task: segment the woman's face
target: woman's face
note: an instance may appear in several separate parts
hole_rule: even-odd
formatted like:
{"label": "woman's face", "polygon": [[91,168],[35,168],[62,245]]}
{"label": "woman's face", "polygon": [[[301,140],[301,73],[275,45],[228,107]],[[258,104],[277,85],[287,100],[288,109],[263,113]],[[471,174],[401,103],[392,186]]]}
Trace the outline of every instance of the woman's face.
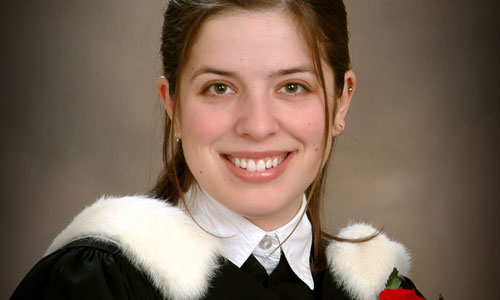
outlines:
{"label": "woman's face", "polygon": [[[308,47],[297,26],[289,15],[276,10],[267,12],[232,12],[213,17],[206,21],[200,31],[182,75],[179,92],[180,107],[176,129],[177,136],[181,138],[187,164],[198,183],[221,204],[247,218],[263,229],[272,230],[284,224],[292,218],[298,210],[305,190],[316,176],[322,160],[322,141],[324,132],[325,108],[322,89],[316,77]],[[329,92],[329,108],[333,107],[333,71],[328,65],[323,64],[326,87]],[[327,141],[327,154],[330,148],[332,132]]]}

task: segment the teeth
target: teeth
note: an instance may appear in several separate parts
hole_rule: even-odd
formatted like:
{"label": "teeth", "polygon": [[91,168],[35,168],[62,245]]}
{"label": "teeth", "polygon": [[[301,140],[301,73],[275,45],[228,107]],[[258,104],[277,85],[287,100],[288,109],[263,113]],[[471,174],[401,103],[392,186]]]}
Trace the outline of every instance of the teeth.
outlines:
{"label": "teeth", "polygon": [[265,167],[268,169],[272,167],[273,165],[272,164],[272,160],[270,159],[269,158],[266,162]]}
{"label": "teeth", "polygon": [[265,170],[266,168],[266,166],[263,160],[259,160],[256,167],[257,171],[259,171],[260,172]]}
{"label": "teeth", "polygon": [[249,159],[247,163],[247,171],[251,172],[255,172],[256,170],[256,165],[254,161],[255,160]]}
{"label": "teeth", "polygon": [[262,159],[257,160],[257,162],[253,159],[249,159],[232,157],[228,155],[227,157],[229,161],[231,161],[235,166],[240,168],[245,169],[250,172],[261,172],[271,168],[276,167],[288,156],[283,154],[281,157],[274,157]]}

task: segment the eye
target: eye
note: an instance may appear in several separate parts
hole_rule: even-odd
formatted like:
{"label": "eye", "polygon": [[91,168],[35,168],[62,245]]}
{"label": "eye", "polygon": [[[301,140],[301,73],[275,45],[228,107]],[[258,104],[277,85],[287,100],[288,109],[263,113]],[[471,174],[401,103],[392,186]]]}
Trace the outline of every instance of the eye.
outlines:
{"label": "eye", "polygon": [[299,94],[303,93],[304,89],[304,88],[301,84],[295,83],[286,83],[279,91],[279,92],[289,94]]}
{"label": "eye", "polygon": [[210,94],[217,95],[233,94],[234,92],[235,91],[228,86],[228,85],[221,83],[217,83],[209,86],[207,90]]}

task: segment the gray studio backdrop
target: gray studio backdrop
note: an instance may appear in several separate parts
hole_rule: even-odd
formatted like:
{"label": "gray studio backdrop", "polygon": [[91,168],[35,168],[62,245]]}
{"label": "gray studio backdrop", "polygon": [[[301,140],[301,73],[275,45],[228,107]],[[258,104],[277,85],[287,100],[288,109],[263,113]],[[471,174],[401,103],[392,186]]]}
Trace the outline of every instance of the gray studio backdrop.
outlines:
{"label": "gray studio backdrop", "polygon": [[[499,88],[498,5],[493,1],[442,1],[436,0],[376,1],[346,0],[349,15],[353,64],[359,83],[347,121],[347,129],[339,141],[331,165],[325,208],[326,224],[332,233],[351,221],[365,221],[384,228],[387,234],[405,244],[415,257],[411,277],[428,299],[437,299],[439,291],[448,299],[496,299],[495,284],[499,261],[498,145]],[[0,227],[2,240],[0,298],[7,298],[31,266],[40,259],[53,238],[81,210],[103,194],[125,195],[146,192],[155,180],[160,166],[162,112],[155,86],[156,77],[160,75],[159,38],[165,1],[156,0],[133,1],[129,0],[79,1],[46,0],[42,1],[2,1],[0,22],[1,40],[1,183],[2,191]]]}

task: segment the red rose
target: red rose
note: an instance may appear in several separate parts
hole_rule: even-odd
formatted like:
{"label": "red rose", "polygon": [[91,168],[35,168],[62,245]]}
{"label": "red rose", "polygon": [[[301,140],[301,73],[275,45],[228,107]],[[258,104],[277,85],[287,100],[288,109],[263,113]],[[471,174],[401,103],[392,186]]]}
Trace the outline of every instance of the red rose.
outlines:
{"label": "red rose", "polygon": [[416,294],[414,289],[410,290],[406,289],[403,289],[399,288],[401,289],[387,289],[382,291],[379,295],[379,299],[382,300],[425,300],[425,299],[417,295]]}

